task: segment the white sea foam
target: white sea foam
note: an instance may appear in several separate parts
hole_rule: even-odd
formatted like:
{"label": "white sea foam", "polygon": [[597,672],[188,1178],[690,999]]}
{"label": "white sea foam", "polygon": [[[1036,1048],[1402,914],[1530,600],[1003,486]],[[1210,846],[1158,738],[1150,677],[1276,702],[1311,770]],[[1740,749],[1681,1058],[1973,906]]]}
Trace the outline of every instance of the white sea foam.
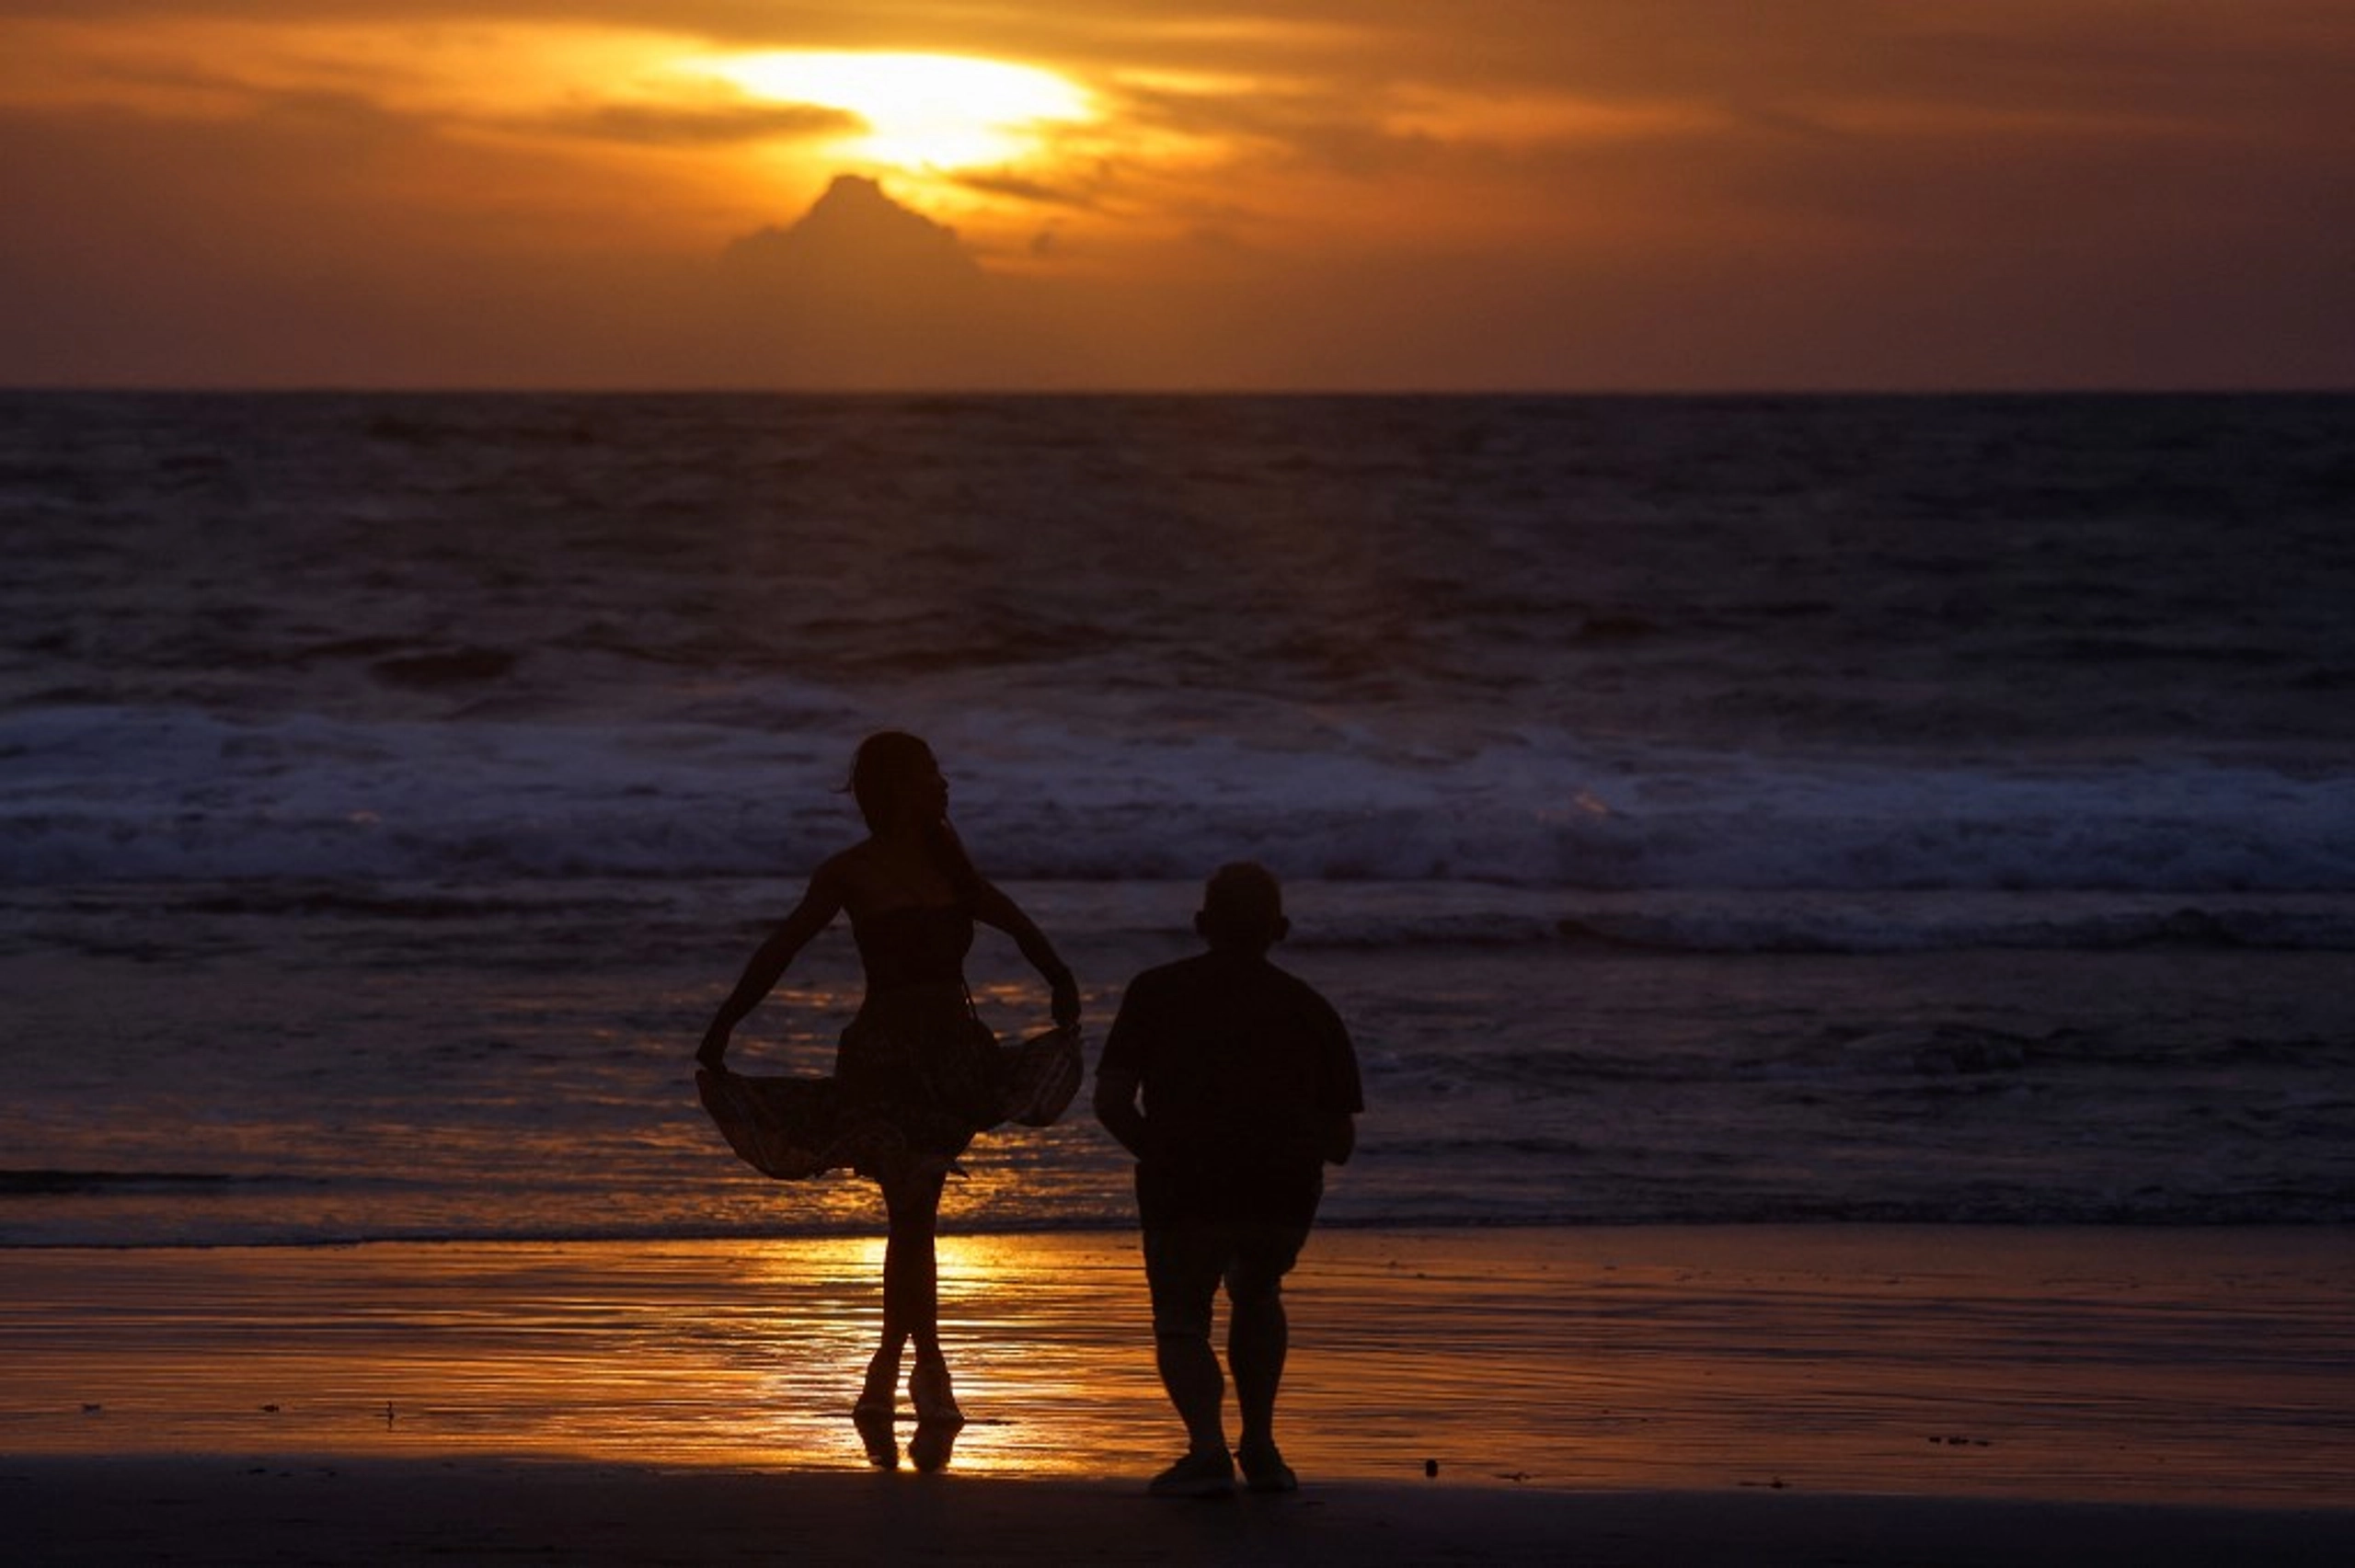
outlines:
{"label": "white sea foam", "polygon": [[[1191,876],[1227,858],[1259,857],[1288,876],[1392,882],[1469,882],[1557,889],[2115,890],[2211,900],[2246,893],[2355,892],[2355,780],[2196,757],[2016,766],[1593,746],[1540,732],[1420,751],[1390,734],[1326,730],[1308,739],[1071,732],[1041,716],[936,715],[959,822],[994,876],[1107,881]],[[782,732],[684,722],[360,721],[304,715],[242,721],[185,709],[42,708],[0,715],[0,858],[19,883],[135,878],[700,876],[797,871],[855,833],[856,820],[838,789],[856,731]]]}
{"label": "white sea foam", "polygon": [[[2355,569],[2345,524],[2355,399],[1072,399],[0,397],[0,960],[10,966],[0,1243],[722,1232],[867,1224],[859,1198],[731,1186],[684,1070],[708,1012],[813,861],[859,831],[841,778],[863,732],[903,726],[935,741],[974,853],[1066,947],[1101,1023],[1124,977],[1183,951],[1200,876],[1249,854],[1287,876],[1295,962],[1351,1019],[1368,1072],[1364,1151],[1327,1205],[1336,1224],[1871,1219],[2343,1222],[2355,1212],[2344,956],[2355,937]],[[963,1196],[987,1225],[1128,1222],[1125,1163],[1086,1127],[990,1145]],[[858,976],[841,933],[812,945],[745,1045],[776,1070],[822,1070]],[[985,936],[969,968],[983,1010],[1011,1028],[1044,1003],[1010,944]]]}

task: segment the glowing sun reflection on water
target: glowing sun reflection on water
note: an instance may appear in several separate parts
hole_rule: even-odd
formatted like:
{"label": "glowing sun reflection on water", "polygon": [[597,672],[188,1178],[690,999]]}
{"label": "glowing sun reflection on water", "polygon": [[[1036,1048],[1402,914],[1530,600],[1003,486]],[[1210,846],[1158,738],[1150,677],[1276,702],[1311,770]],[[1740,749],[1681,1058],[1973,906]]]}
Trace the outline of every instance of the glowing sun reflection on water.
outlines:
{"label": "glowing sun reflection on water", "polygon": [[[2317,1255],[2309,1237],[2253,1232],[2204,1237],[2188,1260],[2164,1237],[1834,1230],[1319,1235],[1291,1290],[1296,1332],[1281,1414],[1287,1455],[1308,1476],[1417,1479],[1433,1458],[1451,1482],[1591,1486],[1732,1486],[2280,1503],[2332,1496],[2354,1458],[2343,1419],[2351,1373],[2342,1307],[2355,1265]],[[0,1452],[488,1453],[800,1469],[862,1469],[871,1461],[846,1415],[879,1324],[879,1237],[783,1242],[16,1252],[0,1331],[11,1396],[0,1408]],[[953,1446],[958,1473],[1144,1476],[1172,1457],[1179,1434],[1155,1379],[1143,1282],[1132,1237],[1060,1234],[944,1238],[942,1324],[970,1424]],[[912,1464],[917,1431],[902,1400],[894,1445]]]}

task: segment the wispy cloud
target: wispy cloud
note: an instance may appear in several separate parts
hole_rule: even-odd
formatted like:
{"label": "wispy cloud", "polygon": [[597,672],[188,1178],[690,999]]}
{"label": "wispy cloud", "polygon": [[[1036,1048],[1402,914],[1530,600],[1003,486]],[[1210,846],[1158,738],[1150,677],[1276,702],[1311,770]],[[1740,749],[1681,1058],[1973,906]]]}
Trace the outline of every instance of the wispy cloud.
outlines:
{"label": "wispy cloud", "polygon": [[1093,212],[1104,205],[1098,190],[1075,181],[1051,181],[1000,170],[965,170],[952,176],[953,182],[960,189],[1035,205]]}
{"label": "wispy cloud", "polygon": [[608,102],[559,112],[517,123],[559,134],[647,146],[718,146],[759,142],[823,139],[857,133],[867,129],[867,122],[852,111],[815,105],[735,103],[688,105]]}
{"label": "wispy cloud", "polygon": [[[1097,336],[1101,363],[1275,382],[1302,365],[1268,346],[1282,337],[1386,353],[1390,384],[1422,353],[1455,385],[1498,375],[1640,383],[1671,341],[1677,379],[1747,383],[1794,375],[1993,375],[2212,379],[2355,379],[2345,193],[2355,179],[2355,19],[2344,0],[1979,0],[1937,6],[1912,0],[0,0],[0,278],[20,316],[117,322],[124,363],[178,329],[158,300],[241,301],[263,335],[297,277],[317,309],[287,351],[316,352],[338,307],[362,315],[406,290],[409,342],[471,342],[466,291],[523,302],[603,266],[680,278],[740,235],[805,212],[837,173],[867,174],[1025,286],[1097,289],[1092,308],[1044,312]],[[716,95],[709,62],[762,52],[925,52],[1050,72],[1085,95],[1086,117],[1023,128],[1014,148],[950,157],[889,148],[882,107],[794,89]],[[1370,359],[1319,360],[1329,378]]]}

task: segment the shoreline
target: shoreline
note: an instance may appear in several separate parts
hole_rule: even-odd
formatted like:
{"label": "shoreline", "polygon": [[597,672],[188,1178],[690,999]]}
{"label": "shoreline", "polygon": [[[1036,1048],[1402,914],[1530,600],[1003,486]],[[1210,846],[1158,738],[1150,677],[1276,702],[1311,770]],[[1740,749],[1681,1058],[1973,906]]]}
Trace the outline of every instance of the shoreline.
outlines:
{"label": "shoreline", "polygon": [[[2355,1465],[2355,1334],[2344,1318],[2355,1258],[2330,1230],[2176,1231],[1845,1227],[1317,1232],[1288,1287],[1293,1330],[1278,1436],[1309,1484],[1421,1486],[1434,1459],[1449,1491],[1910,1495],[1959,1500],[2293,1508],[2347,1505]],[[188,1454],[329,1454],[365,1463],[534,1461],[856,1476],[873,1468],[846,1415],[879,1313],[879,1236],[752,1242],[443,1243],[136,1252],[15,1251],[0,1338],[10,1385],[0,1407],[0,1454],[99,1463]],[[946,1478],[1143,1484],[1181,1442],[1155,1373],[1135,1238],[1123,1232],[943,1237],[943,1329],[966,1413]]]}
{"label": "shoreline", "polygon": [[719,1561],[756,1555],[821,1562],[926,1561],[1031,1565],[1043,1562],[1280,1562],[1350,1568],[1449,1561],[1541,1564],[1574,1560],[1594,1568],[1718,1562],[1804,1568],[1867,1562],[2073,1568],[2086,1562],[2128,1561],[2155,1568],[2248,1561],[2286,1568],[2340,1564],[2355,1555],[2355,1511],[2223,1508],[1806,1494],[1524,1491],[1357,1482],[1316,1483],[1292,1496],[1206,1503],[1148,1499],[1138,1485],[1107,1482],[686,1470],[477,1457],[462,1462],[314,1458],[303,1461],[228,1456],[119,1459],[0,1456],[0,1502],[27,1562],[45,1568],[114,1568],[143,1563],[246,1565],[259,1561],[330,1561],[345,1564],[508,1561],[520,1554],[580,1565]]}
{"label": "shoreline", "polygon": [[[1725,1234],[1836,1237],[1958,1234],[2044,1238],[2067,1235],[2289,1240],[2344,1236],[2355,1240],[2355,1222],[2341,1219],[2148,1220],[2136,1219],[1923,1219],[1906,1218],[1543,1219],[1518,1218],[1464,1219],[1332,1218],[1317,1216],[1313,1237],[1483,1237],[1574,1233],[1597,1239],[1649,1234],[1703,1237]],[[821,1227],[671,1229],[607,1232],[532,1231],[359,1235],[258,1240],[131,1241],[96,1240],[0,1242],[0,1258],[68,1254],[116,1255],[357,1252],[374,1249],[762,1247],[842,1243],[879,1237],[879,1207],[871,1214]],[[1134,1243],[1134,1226],[1094,1219],[982,1221],[946,1211],[936,1233],[943,1241]],[[132,1173],[130,1180],[185,1179]],[[844,1186],[864,1178],[844,1176]]]}

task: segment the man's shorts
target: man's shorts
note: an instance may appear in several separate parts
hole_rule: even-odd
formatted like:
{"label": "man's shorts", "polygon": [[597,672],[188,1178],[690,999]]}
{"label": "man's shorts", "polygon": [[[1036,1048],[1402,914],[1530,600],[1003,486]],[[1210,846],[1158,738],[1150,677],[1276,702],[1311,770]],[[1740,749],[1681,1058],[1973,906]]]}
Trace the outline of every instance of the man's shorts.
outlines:
{"label": "man's shorts", "polygon": [[1309,1231],[1309,1225],[1242,1220],[1193,1219],[1144,1230],[1143,1248],[1155,1335],[1209,1337],[1215,1294],[1223,1280],[1231,1303],[1242,1305],[1279,1297],[1282,1276],[1293,1266]]}

